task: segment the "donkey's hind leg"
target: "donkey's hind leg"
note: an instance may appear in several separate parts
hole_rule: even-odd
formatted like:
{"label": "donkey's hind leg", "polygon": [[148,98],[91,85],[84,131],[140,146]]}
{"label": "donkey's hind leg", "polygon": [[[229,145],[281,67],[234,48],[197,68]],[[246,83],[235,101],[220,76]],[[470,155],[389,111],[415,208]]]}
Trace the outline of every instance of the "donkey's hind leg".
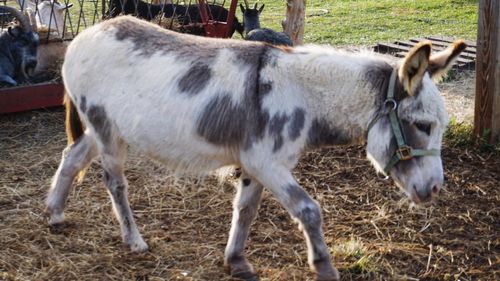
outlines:
{"label": "donkey's hind leg", "polygon": [[132,211],[129,204],[127,191],[128,187],[127,181],[124,175],[124,164],[126,159],[127,149],[126,145],[119,139],[112,141],[113,145],[108,145],[101,149],[102,164],[104,171],[104,181],[112,201],[113,209],[121,227],[122,240],[129,246],[132,251],[137,252],[148,250],[148,246],[141,236],[134,219]]}
{"label": "donkey's hind leg", "polygon": [[72,144],[64,149],[61,162],[56,173],[53,178],[51,186],[46,201],[46,209],[50,217],[48,222],[52,225],[61,224],[64,220],[64,208],[72,183],[79,172],[89,165],[93,158],[97,157],[97,149],[94,137],[90,133],[86,132]]}
{"label": "donkey's hind leg", "polygon": [[237,186],[237,190],[233,205],[233,214],[228,243],[225,252],[225,258],[224,262],[227,269],[232,276],[246,280],[257,280],[257,277],[251,265],[246,258],[244,254],[245,242],[248,236],[251,224],[257,214],[261,198],[263,188],[261,184],[252,178],[244,171],[242,171]]}

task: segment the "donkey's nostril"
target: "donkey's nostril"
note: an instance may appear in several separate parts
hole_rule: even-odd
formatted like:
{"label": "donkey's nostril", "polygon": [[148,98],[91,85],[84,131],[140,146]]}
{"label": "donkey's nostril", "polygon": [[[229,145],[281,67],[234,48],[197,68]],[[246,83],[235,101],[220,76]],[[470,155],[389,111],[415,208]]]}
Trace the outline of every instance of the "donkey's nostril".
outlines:
{"label": "donkey's nostril", "polygon": [[429,188],[420,188],[420,189],[415,185],[413,185],[413,190],[414,188],[415,193],[420,201],[421,202],[425,202],[431,199],[431,194],[432,190]]}

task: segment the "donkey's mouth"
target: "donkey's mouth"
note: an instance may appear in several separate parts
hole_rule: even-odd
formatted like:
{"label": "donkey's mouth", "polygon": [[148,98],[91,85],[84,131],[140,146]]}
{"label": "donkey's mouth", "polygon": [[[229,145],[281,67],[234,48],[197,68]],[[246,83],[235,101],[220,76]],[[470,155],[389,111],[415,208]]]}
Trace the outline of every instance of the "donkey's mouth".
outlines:
{"label": "donkey's mouth", "polygon": [[415,190],[414,190],[411,188],[406,188],[404,184],[399,180],[395,177],[393,177],[394,182],[395,184],[401,192],[405,194],[408,199],[413,203],[419,205],[426,202],[422,202],[418,196],[418,195]]}

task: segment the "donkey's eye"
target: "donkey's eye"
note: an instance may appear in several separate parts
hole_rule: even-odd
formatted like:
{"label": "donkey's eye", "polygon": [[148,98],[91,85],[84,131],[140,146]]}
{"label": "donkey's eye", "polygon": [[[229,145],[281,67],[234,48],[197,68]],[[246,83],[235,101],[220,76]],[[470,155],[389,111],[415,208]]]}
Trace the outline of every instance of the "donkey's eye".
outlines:
{"label": "donkey's eye", "polygon": [[428,135],[430,135],[431,131],[431,124],[427,123],[414,123],[414,124],[418,130],[427,134]]}

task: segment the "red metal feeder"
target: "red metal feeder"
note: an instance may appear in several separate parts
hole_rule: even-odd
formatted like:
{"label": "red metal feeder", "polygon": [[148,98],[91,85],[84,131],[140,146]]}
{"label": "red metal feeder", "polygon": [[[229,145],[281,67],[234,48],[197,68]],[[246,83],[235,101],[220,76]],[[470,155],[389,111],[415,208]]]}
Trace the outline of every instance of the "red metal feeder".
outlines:
{"label": "red metal feeder", "polygon": [[209,9],[208,11],[207,1],[203,0],[198,0],[198,3],[203,24],[207,37],[225,38],[229,37],[229,31],[233,23],[237,6],[237,0],[231,0],[231,3],[229,9],[228,17],[226,22],[218,21],[213,20],[210,16]]}

